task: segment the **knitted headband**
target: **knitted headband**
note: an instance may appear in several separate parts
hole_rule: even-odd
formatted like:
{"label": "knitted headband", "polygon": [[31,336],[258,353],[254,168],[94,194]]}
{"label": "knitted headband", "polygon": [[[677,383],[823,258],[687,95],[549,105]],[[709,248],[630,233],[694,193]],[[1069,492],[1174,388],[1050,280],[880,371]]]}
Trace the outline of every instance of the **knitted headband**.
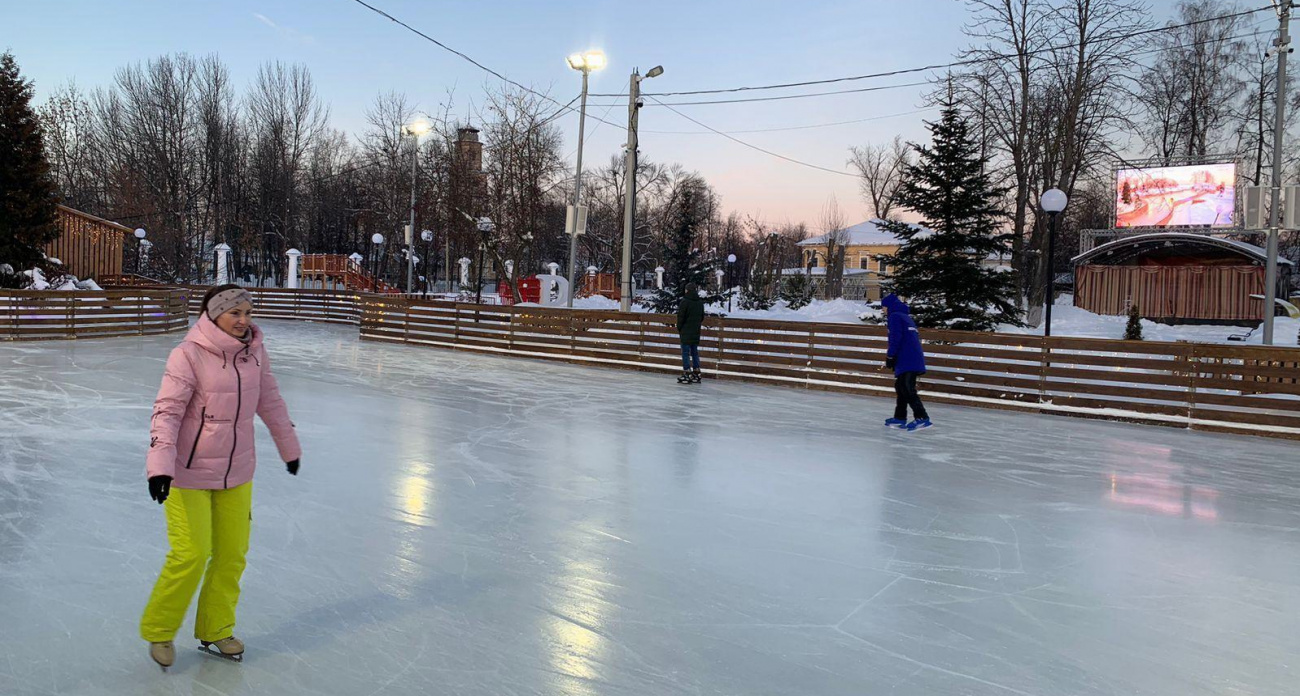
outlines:
{"label": "knitted headband", "polygon": [[207,312],[210,319],[214,321],[223,314],[235,308],[242,303],[246,302],[252,305],[252,298],[246,289],[238,288],[233,288],[215,294],[209,301]]}

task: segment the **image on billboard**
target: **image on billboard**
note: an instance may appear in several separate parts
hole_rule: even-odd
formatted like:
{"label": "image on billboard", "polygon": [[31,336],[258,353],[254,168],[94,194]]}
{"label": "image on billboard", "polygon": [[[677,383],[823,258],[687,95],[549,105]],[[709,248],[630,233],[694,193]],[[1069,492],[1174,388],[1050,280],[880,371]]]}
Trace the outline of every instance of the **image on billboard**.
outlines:
{"label": "image on billboard", "polygon": [[1214,164],[1119,169],[1116,178],[1116,227],[1156,227],[1191,226],[1232,227],[1235,221],[1235,163],[1218,163]]}

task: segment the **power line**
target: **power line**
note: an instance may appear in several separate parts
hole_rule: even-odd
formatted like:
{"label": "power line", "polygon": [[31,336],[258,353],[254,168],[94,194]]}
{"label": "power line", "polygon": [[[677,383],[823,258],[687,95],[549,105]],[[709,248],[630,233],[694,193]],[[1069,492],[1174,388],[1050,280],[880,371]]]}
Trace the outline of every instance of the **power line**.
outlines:
{"label": "power line", "polygon": [[358,4],[395,23],[420,37],[453,54],[505,82],[569,110],[574,111],[573,107],[563,105],[548,94],[542,93],[511,79],[460,51],[453,48],[379,8],[363,0],[352,0]]}
{"label": "power line", "polygon": [[758,97],[722,100],[696,101],[659,103],[664,106],[688,106],[777,101],[818,97],[854,93],[862,93],[888,90],[929,85],[929,81],[916,82],[890,85],[812,93],[766,97]]}
{"label": "power line", "polygon": [[676,109],[661,102],[652,95],[645,95],[679,116],[707,130],[753,150],[799,165],[838,175],[857,178],[854,174],[836,170],[805,162],[762,148],[737,138],[727,133],[713,128],[687,115]]}
{"label": "power line", "polygon": [[[795,126],[726,131],[724,132],[731,134],[744,134],[777,132],[825,128],[881,120],[922,113],[935,110],[939,106],[931,106],[910,111],[836,122]],[[715,132],[707,130],[701,131],[670,131],[638,129],[643,133],[683,135],[700,135],[715,134]]]}
{"label": "power line", "polygon": [[[888,77],[964,67],[977,64],[1031,56],[1079,47],[1081,43],[1076,43],[1051,46],[1026,52],[1004,53],[941,64],[851,76],[786,83],[728,88],[655,93],[642,95],[647,97],[682,96],[782,89]],[[1115,42],[1207,23],[1246,16],[1275,8],[1269,6],[1177,24],[1142,30],[1106,39],[1107,42]],[[597,94],[591,96],[616,96],[611,94]]]}

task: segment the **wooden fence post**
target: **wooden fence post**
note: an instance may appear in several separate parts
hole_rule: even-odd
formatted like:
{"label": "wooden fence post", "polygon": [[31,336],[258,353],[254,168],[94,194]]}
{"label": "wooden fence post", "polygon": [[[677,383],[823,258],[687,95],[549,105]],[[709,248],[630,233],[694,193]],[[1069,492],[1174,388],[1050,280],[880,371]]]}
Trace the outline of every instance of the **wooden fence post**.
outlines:
{"label": "wooden fence post", "polygon": [[1044,336],[1041,340],[1040,362],[1039,369],[1039,385],[1038,402],[1040,406],[1048,403],[1048,375],[1051,363],[1051,338]]}
{"label": "wooden fence post", "polygon": [[1197,401],[1197,394],[1200,377],[1198,348],[1196,344],[1188,342],[1182,357],[1188,374],[1187,403],[1188,426],[1191,428]]}

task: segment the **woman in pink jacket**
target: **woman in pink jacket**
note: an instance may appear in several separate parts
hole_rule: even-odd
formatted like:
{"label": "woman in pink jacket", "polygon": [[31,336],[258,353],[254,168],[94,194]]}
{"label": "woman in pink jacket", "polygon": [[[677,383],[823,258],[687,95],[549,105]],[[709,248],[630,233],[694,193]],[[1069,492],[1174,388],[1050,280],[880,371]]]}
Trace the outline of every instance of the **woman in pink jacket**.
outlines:
{"label": "woman in pink jacket", "polygon": [[232,633],[249,538],[254,452],[254,414],[260,416],[269,429],[290,474],[297,474],[301,451],[288,411],[272,374],[261,330],[251,322],[251,295],[237,285],[223,285],[209,289],[202,302],[199,319],[169,357],[153,411],[147,472],[150,496],[165,507],[171,548],[139,625],[142,638],[150,643],[150,655],[165,671],[175,660],[173,639],[201,582],[194,634],[206,652],[239,661],[245,647]]}

